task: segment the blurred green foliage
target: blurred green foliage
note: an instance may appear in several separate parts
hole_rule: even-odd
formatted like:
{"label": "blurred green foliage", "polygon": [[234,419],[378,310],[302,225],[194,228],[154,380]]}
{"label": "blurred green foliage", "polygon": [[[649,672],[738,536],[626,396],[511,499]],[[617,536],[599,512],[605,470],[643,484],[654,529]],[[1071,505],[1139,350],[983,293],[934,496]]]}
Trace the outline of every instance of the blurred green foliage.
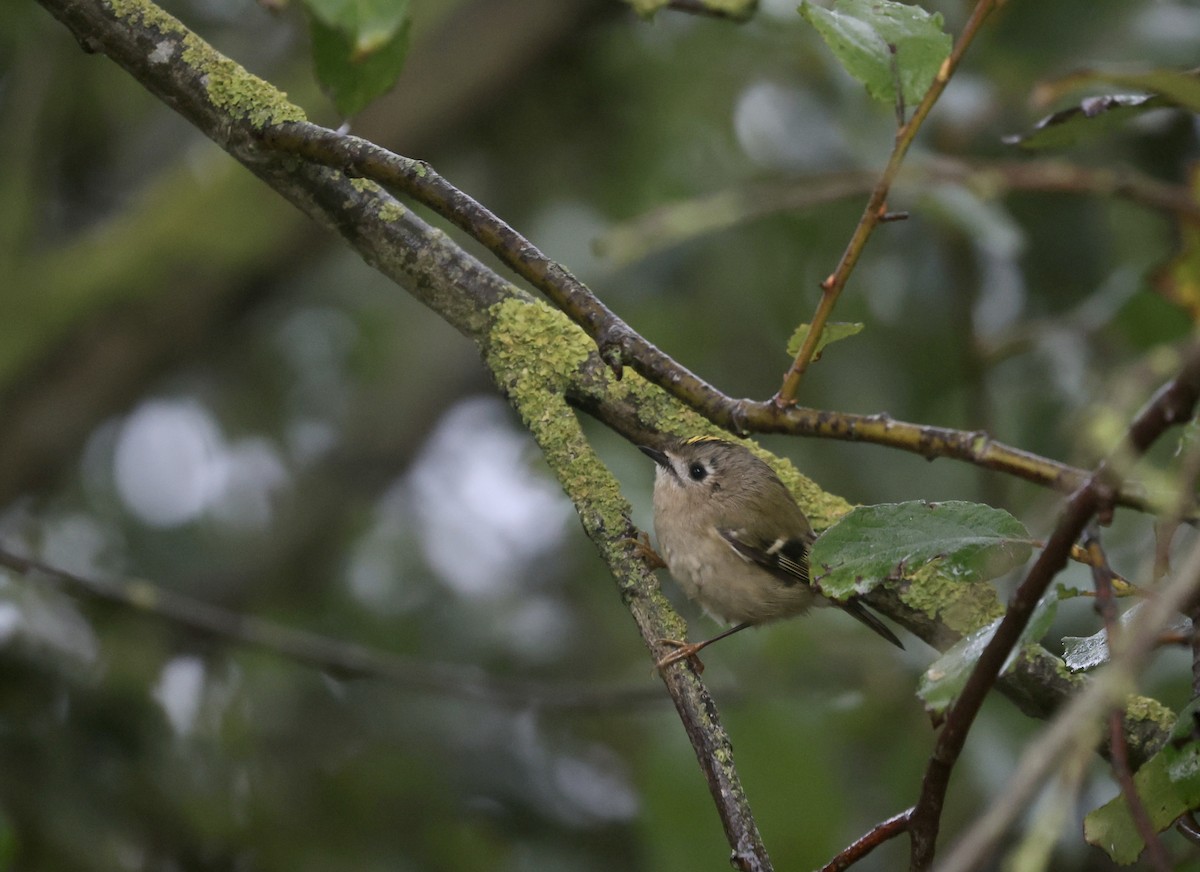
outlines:
{"label": "blurred green foliage", "polygon": [[[51,16],[22,3],[0,28],[0,295],[0,545],[94,577],[139,577],[220,606],[477,675],[531,679],[553,693],[585,685],[595,705],[492,704],[329,674],[76,597],[37,577],[0,576],[0,865],[18,870],[211,869],[724,869],[728,850],[691,750],[667,701],[638,694],[658,681],[628,615],[532,446],[488,383],[472,347],[229,160],[104,58],[85,54]],[[645,257],[618,265],[592,252],[591,241],[653,209],[754,185],[788,187],[881,166],[893,144],[894,114],[845,73],[790,2],[765,2],[745,25],[660,11],[651,23],[607,0],[412,0],[412,48],[396,89],[356,117],[354,132],[424,160],[568,266],[643,335],[733,396],[769,397],[779,385],[790,335],[811,313],[865,202],[865,192],[715,225],[716,232],[644,245]],[[901,178],[888,205],[912,214],[875,232],[835,317],[867,325],[816,364],[801,389],[804,405],[972,429],[1055,459],[1090,466],[1172,368],[1191,319],[1146,280],[1176,249],[1172,217],[1116,197]],[[737,637],[706,653],[708,679],[735,743],[740,770],[777,868],[815,868],[872,825],[912,804],[933,735],[914,690],[933,653],[916,642],[902,656],[832,609]],[[1192,64],[1200,9],[1188,2],[1065,1],[1008,5],[985,29],[927,124],[908,162],[1035,160],[1002,142],[1044,114],[1028,102],[1040,82],[1079,68],[1134,63],[1153,70]],[[861,444],[763,439],[829,490],[857,503],[965,499],[1005,508],[1037,536],[1052,524],[1057,496],[993,473]],[[302,13],[245,3],[172,1],[167,9],[232,58],[285,90],[314,120],[336,126],[341,116],[314,84]],[[1198,152],[1194,117],[1160,109],[1063,155],[1085,167],[1126,167],[1181,187]],[[1035,725],[1002,700],[989,703],[954,784],[944,833],[951,839],[1004,781]],[[590,423],[589,432],[649,527],[650,464],[632,447]],[[1153,550],[1151,519],[1122,512],[1105,539],[1116,568],[1137,577]],[[1189,692],[1184,654],[1166,651],[1142,688],[1179,707]],[[1099,628],[1088,602],[1064,601],[1048,641]],[[1053,861],[1056,870],[1104,868],[1095,850],[1068,836]],[[900,839],[857,867],[892,870],[908,862]],[[927,3],[957,34],[969,3]],[[1086,792],[1097,804],[1116,792],[1099,763]],[[713,628],[689,603],[678,603],[697,636]],[[1165,443],[1149,463],[1169,472],[1173,446]]]}

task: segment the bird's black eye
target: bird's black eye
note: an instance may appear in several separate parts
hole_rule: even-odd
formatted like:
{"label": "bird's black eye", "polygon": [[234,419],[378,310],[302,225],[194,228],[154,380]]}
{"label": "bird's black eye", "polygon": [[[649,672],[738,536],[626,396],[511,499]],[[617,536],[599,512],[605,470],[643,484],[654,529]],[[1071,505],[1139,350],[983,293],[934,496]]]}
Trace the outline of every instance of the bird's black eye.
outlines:
{"label": "bird's black eye", "polygon": [[701,462],[694,462],[689,465],[688,471],[691,478],[695,481],[700,481],[704,479],[709,472]]}

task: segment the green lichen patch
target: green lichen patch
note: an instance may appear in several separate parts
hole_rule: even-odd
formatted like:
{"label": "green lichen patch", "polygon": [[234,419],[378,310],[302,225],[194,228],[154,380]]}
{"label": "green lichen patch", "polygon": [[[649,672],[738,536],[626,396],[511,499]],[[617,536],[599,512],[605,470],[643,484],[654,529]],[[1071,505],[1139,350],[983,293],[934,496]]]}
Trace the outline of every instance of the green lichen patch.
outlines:
{"label": "green lichen patch", "polygon": [[178,20],[153,3],[142,0],[110,0],[106,5],[116,19],[130,22],[140,27],[154,28],[164,34],[175,34],[181,37],[186,36],[190,31]]}
{"label": "green lichen patch", "polygon": [[1156,699],[1137,695],[1130,695],[1126,701],[1126,716],[1141,721],[1147,721],[1157,724],[1164,733],[1169,732],[1174,728],[1176,721],[1176,716],[1174,712]]}
{"label": "green lichen patch", "polygon": [[[393,222],[401,219],[410,211],[405,206],[390,195],[383,187],[373,180],[362,178],[352,178],[347,181],[353,189],[359,193],[369,195],[367,205],[382,222]],[[347,202],[347,208],[352,208],[355,204]]]}
{"label": "green lichen patch", "polygon": [[378,207],[378,214],[381,219],[388,222],[397,221],[404,217],[408,211],[404,205],[393,199],[380,199]]}

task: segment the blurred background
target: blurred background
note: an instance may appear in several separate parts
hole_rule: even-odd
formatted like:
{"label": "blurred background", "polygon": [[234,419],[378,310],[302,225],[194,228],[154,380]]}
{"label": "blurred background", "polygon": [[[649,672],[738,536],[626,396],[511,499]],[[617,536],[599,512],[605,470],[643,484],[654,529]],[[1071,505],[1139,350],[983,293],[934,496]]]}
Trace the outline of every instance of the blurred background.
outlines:
{"label": "blurred background", "polygon": [[[84,54],[66,30],[35,4],[8,5],[0,44],[0,547],[97,580],[139,578],[212,605],[383,651],[440,677],[421,691],[412,682],[348,678],[93,600],[43,574],[0,576],[0,868],[39,870],[725,869],[728,849],[690,747],[616,590],[530,440],[489,382],[472,345],[276,196],[103,57]],[[786,338],[811,314],[893,142],[895,115],[847,77],[789,0],[767,0],[745,26],[667,12],[646,23],[615,0],[414,0],[413,54],[396,89],[353,121],[353,132],[432,165],[569,267],[642,334],[732,396],[770,397],[787,365]],[[973,430],[1050,457],[1090,466],[1170,369],[1192,319],[1147,281],[1179,241],[1170,216],[1112,197],[1032,191],[1011,193],[945,161],[1042,161],[1002,142],[1049,111],[1030,102],[1036,84],[1084,67],[1194,65],[1200,5],[1182,0],[1009,3],[987,26],[923,132],[889,205],[912,218],[878,228],[835,316],[867,329],[827,350],[802,387],[803,404]],[[913,803],[934,733],[912,691],[935,652],[910,637],[902,654],[833,612],[736,636],[706,654],[706,675],[735,744],[740,772],[777,868],[814,869],[871,826]],[[1053,523],[1056,496],[997,474],[872,446],[771,437],[764,441],[829,490],[857,503],[971,498],[1007,508],[1041,537]],[[241,0],[167,3],[167,8],[228,56],[279,86],[318,123],[341,123],[313,81],[303,17]],[[1082,167],[1127,167],[1181,186],[1198,151],[1194,117],[1163,109],[1062,155]],[[988,704],[953,785],[945,839],[977,814],[1038,728],[1000,698]],[[651,464],[628,443],[584,422],[648,529]],[[1118,571],[1139,578],[1153,550],[1151,521],[1122,511],[1106,540]],[[1142,687],[1176,709],[1188,699],[1188,657],[1167,651]],[[1102,857],[1068,829],[1053,868],[1103,869]],[[1052,638],[1099,629],[1087,601],[1064,602]],[[751,191],[750,203],[796,199],[745,221],[716,193]],[[902,838],[857,867],[877,871],[908,864]],[[1083,799],[1094,806],[1117,792],[1099,764]],[[668,586],[697,639],[717,628]],[[949,32],[958,34],[972,3],[938,2]],[[520,681],[503,699],[468,692],[491,682]],[[644,222],[653,209],[695,206]]]}

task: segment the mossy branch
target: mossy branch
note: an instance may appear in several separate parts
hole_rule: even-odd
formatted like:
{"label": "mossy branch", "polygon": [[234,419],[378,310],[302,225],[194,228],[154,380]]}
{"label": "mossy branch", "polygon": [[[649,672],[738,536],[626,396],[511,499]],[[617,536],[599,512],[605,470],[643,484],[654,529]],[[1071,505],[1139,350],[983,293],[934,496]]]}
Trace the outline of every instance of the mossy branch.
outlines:
{"label": "mossy branch", "polygon": [[[651,652],[655,652],[662,638],[685,638],[687,628],[659,591],[657,580],[634,548],[638,532],[629,519],[631,509],[616,480],[594,452],[565,397],[577,372],[594,353],[588,338],[566,318],[537,301],[526,301],[513,297],[491,307],[494,323],[483,342],[484,360],[541,449],[549,465],[575,507],[585,531],[612,572],[622,598]],[[695,751],[733,852],[731,860],[737,869],[768,870],[772,867],[733,762],[732,744],[720,721],[715,703],[693,668],[680,666],[660,672]]]}

